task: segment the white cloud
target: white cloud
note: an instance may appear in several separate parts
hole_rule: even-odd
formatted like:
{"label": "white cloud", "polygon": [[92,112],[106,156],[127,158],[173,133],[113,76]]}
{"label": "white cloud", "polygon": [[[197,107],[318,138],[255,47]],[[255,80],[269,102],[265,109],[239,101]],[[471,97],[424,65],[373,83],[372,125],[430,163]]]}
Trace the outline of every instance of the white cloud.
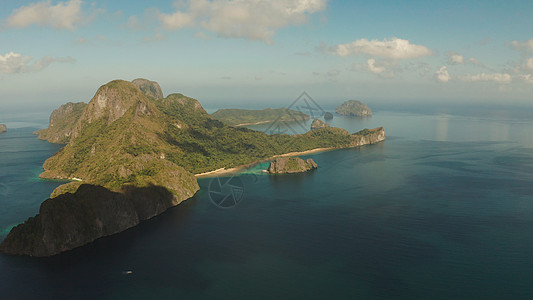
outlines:
{"label": "white cloud", "polygon": [[530,70],[533,70],[533,58],[529,58],[526,63],[526,68]]}
{"label": "white cloud", "polygon": [[526,74],[518,76],[524,81],[527,83],[533,84],[533,75],[531,74]]}
{"label": "white cloud", "polygon": [[386,71],[386,67],[384,66],[380,66],[376,65],[376,60],[374,59],[369,59],[367,62],[368,70],[375,74],[379,74],[384,72]]}
{"label": "white cloud", "polygon": [[405,59],[416,58],[431,55],[432,51],[428,48],[422,45],[411,44],[409,40],[407,40],[396,38],[391,38],[393,39],[383,41],[362,39],[349,43],[336,45],[327,49],[328,52],[341,57],[352,55],[365,54],[373,56],[383,57],[393,59]]}
{"label": "white cloud", "polygon": [[475,58],[472,57],[467,59],[465,56],[456,52],[449,52],[445,54],[448,58],[447,62],[452,65],[465,64],[471,64],[479,66],[483,66],[483,65],[480,61]]}
{"label": "white cloud", "polygon": [[524,42],[516,41],[516,40],[511,43],[513,47],[519,50],[532,51],[533,51],[533,39],[529,39],[531,40],[523,41]]}
{"label": "white cloud", "polygon": [[35,60],[32,64],[33,58],[29,56],[22,56],[21,54],[10,52],[2,56],[0,53],[0,73],[7,74],[23,73],[40,71],[47,67],[52,63],[56,62],[67,63],[72,63],[76,61],[72,57],[62,58],[55,58],[49,55],[46,56],[39,60]]}
{"label": "white cloud", "polygon": [[158,13],[158,18],[164,28],[168,30],[176,30],[188,27],[199,27],[223,37],[232,38],[242,38],[254,40],[262,40],[268,43],[272,43],[272,38],[278,29],[292,25],[299,25],[308,21],[308,15],[324,10],[328,0],[210,0],[175,1],[176,12],[170,14]]}
{"label": "white cloud", "polygon": [[479,73],[481,74],[461,76],[463,77],[460,78],[465,81],[472,82],[488,82],[505,83],[509,83],[513,80],[512,79],[511,75],[507,73]]}
{"label": "white cloud", "polygon": [[52,5],[50,1],[46,1],[34,3],[15,9],[7,19],[7,27],[21,28],[28,27],[32,25],[36,25],[56,28],[57,29],[65,29],[72,30],[87,20],[82,11],[81,5],[84,3],[80,0],[71,0],[63,2],[59,2],[55,5]]}
{"label": "white cloud", "polygon": [[451,77],[448,71],[447,70],[447,66],[442,66],[436,73],[435,71],[434,78],[439,82],[445,83],[449,81],[450,81]]}

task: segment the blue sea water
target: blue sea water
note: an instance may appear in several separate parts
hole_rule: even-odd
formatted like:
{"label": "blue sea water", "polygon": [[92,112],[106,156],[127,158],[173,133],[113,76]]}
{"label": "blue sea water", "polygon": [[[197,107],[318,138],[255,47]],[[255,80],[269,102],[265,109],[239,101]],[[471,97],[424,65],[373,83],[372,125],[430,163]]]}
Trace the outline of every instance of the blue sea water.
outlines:
{"label": "blue sea water", "polygon": [[[233,179],[242,182],[243,194],[240,202],[234,208],[220,209],[210,199],[211,178],[199,180],[201,189],[196,196],[161,215],[125,232],[55,257],[40,259],[0,255],[0,297],[4,299],[68,298],[139,299],[171,298],[202,299],[355,299],[525,299],[533,297],[533,118],[522,110],[489,109],[466,111],[462,109],[417,111],[402,107],[402,110],[377,110],[373,117],[364,119],[336,116],[331,124],[352,131],[384,125],[387,135],[386,142],[359,148],[339,150],[310,155],[319,165],[318,169],[308,174],[269,176],[261,173],[262,164]],[[19,128],[0,135],[0,230],[3,238],[10,227],[37,213],[39,205],[59,183],[37,179],[43,161],[60,147],[41,141],[31,134],[36,128]]]}

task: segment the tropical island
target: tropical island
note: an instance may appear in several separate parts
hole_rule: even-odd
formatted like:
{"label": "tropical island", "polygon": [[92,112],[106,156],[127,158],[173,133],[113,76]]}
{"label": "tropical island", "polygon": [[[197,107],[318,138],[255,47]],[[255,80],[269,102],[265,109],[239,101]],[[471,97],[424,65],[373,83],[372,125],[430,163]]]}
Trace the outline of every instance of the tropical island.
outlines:
{"label": "tropical island", "polygon": [[370,116],[372,115],[372,110],[365,104],[360,101],[356,100],[349,100],[338,106],[337,105],[336,111],[338,114],[348,116],[355,116],[359,117]]}
{"label": "tropical island", "polygon": [[5,240],[0,245],[0,251],[5,253],[35,256],[51,256],[84,245],[101,237],[117,233],[155,216],[193,196],[199,189],[195,174],[236,167],[270,159],[279,156],[293,156],[303,152],[319,149],[335,149],[353,147],[376,143],[385,140],[384,128],[367,129],[351,134],[342,128],[326,127],[296,135],[280,134],[271,135],[246,128],[229,126],[209,115],[197,100],[180,94],[173,94],[157,99],[151,96],[151,90],[143,91],[134,83],[121,80],[115,80],[101,86],[88,104],[70,103],[62,106],[51,114],[49,129],[37,132],[42,139],[66,145],[44,163],[41,178],[71,181],[60,186],[52,193],[51,198],[43,202],[38,215],[13,228]]}
{"label": "tropical island", "polygon": [[4,124],[0,124],[0,133],[6,132],[7,130],[7,126]]}
{"label": "tropical island", "polygon": [[221,109],[210,115],[214,118],[228,125],[235,126],[241,126],[254,125],[264,123],[280,122],[301,121],[306,121],[310,119],[310,116],[302,112],[286,108],[282,108],[276,109],[268,108],[261,110],[235,109]]}

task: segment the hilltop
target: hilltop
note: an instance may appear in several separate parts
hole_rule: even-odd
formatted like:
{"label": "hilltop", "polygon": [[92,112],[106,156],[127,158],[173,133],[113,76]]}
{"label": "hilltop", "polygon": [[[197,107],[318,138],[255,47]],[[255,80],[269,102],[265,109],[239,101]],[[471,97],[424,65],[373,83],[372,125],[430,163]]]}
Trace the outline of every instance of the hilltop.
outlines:
{"label": "hilltop", "polygon": [[269,123],[277,121],[281,122],[294,121],[305,121],[310,119],[310,116],[302,112],[286,108],[282,108],[276,109],[268,108],[261,110],[233,109],[221,109],[212,114],[212,117],[225,123],[232,126],[239,126],[252,125],[264,123]]}

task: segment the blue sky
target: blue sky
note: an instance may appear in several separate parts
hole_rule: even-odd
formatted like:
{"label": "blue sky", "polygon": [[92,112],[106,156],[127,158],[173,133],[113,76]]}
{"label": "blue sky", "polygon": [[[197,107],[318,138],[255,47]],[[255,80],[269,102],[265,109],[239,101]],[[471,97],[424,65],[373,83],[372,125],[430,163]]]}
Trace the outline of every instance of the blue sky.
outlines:
{"label": "blue sky", "polygon": [[533,101],[533,1],[368,1],[284,0],[91,1],[73,0],[51,1],[3,1],[0,15],[0,103],[7,107],[22,105],[29,107],[56,105],[69,101],[89,101],[99,86],[113,79],[131,80],[140,77],[158,81],[166,94],[179,92],[198,99],[203,103],[240,103],[244,106],[281,106],[305,91],[323,103],[354,99],[370,102],[482,103],[529,104]]}

